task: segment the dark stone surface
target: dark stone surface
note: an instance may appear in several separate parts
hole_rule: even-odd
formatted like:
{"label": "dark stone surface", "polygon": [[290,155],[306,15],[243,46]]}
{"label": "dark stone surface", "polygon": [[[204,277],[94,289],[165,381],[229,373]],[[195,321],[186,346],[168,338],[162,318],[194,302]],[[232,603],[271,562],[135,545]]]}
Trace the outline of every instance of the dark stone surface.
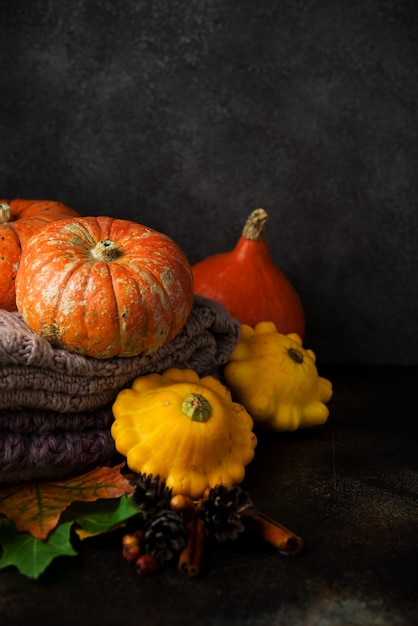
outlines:
{"label": "dark stone surface", "polygon": [[85,0],[2,0],[0,7],[0,70],[3,84],[0,102],[0,176],[2,197],[57,198],[84,214],[107,214],[139,221],[169,234],[182,246],[192,262],[234,246],[248,213],[261,205],[270,213],[267,236],[274,259],[299,291],[309,320],[307,341],[323,362],[417,364],[418,344],[417,170],[418,166],[418,4],[413,0],[301,0],[224,2],[123,0],[92,2]]}
{"label": "dark stone surface", "polygon": [[283,434],[260,434],[255,459],[248,467],[244,484],[259,510],[274,518],[302,537],[305,546],[297,556],[286,556],[248,536],[217,548],[208,554],[201,576],[193,580],[185,579],[170,565],[152,577],[139,577],[121,556],[119,537],[113,535],[85,540],[78,557],[65,557],[54,562],[38,581],[27,580],[11,568],[0,572],[0,620],[6,626],[19,626],[33,622],[53,626],[100,624],[106,626],[148,624],[152,626],[169,625],[236,626],[353,626],[415,626],[418,622],[416,587],[418,571],[418,444],[415,428],[415,392],[418,368],[362,367],[339,366],[324,367],[322,374],[332,380],[334,387],[330,418],[324,426]]}

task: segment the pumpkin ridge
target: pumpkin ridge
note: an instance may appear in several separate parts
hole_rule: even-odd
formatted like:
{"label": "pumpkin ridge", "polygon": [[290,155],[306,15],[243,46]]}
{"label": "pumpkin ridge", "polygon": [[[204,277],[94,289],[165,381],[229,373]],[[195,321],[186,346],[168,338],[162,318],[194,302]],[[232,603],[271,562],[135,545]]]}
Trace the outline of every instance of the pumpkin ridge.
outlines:
{"label": "pumpkin ridge", "polygon": [[100,239],[100,237],[95,237],[93,233],[89,229],[89,224],[86,225],[82,218],[76,218],[68,221],[64,226],[65,231],[69,232],[73,235],[74,239],[68,241],[65,241],[66,245],[76,248],[80,246],[86,249],[86,256],[90,256],[89,253],[90,249],[96,245]]}
{"label": "pumpkin ridge", "polygon": [[[15,227],[13,222],[9,222],[9,223],[2,225],[3,226],[8,229],[9,234],[11,231],[15,237],[15,241],[19,248],[20,253],[22,249],[22,243],[20,239],[19,232]],[[0,231],[1,233],[1,229],[0,227]]]}
{"label": "pumpkin ridge", "polygon": [[[175,419],[172,423],[168,415],[165,419],[158,419],[151,426],[143,424],[143,428],[141,432],[139,444],[146,463],[151,473],[160,473],[166,467],[164,478],[168,480],[179,459],[181,463],[182,456],[180,452],[183,440],[189,446],[191,440],[187,441],[186,434],[188,420],[185,416],[184,429],[182,423]],[[171,441],[166,437],[167,429],[171,426],[176,435],[182,432],[182,437],[176,441],[175,452],[172,451]],[[169,464],[165,463],[162,468],[160,458],[165,449],[168,454],[163,456],[170,459]],[[155,442],[160,437],[163,439],[159,446],[155,446]],[[145,420],[150,424],[150,420]],[[145,450],[148,454],[143,454]]]}
{"label": "pumpkin ridge", "polygon": [[76,264],[71,269],[66,277],[65,284],[64,288],[60,290],[55,301],[55,304],[52,310],[52,323],[49,328],[47,333],[43,334],[52,343],[59,346],[63,347],[63,343],[58,331],[58,326],[57,322],[58,314],[61,309],[61,305],[64,299],[64,295],[67,287],[70,282],[80,267],[83,267],[83,261],[80,259],[78,259]]}
{"label": "pumpkin ridge", "polygon": [[[51,223],[50,220],[45,218],[41,216],[34,216],[28,218],[24,220],[26,224],[29,223],[41,223],[42,225]],[[16,224],[17,227],[22,226],[23,228],[23,219],[16,219],[11,222],[8,223],[9,225]]]}
{"label": "pumpkin ridge", "polygon": [[[159,286],[164,297],[164,313],[171,316],[168,324],[171,327],[174,318],[172,304],[171,299],[167,295],[167,290],[162,280],[160,275],[155,271],[147,266],[148,267],[141,268],[141,271],[146,274],[152,279],[151,283],[157,283]],[[135,275],[129,267],[129,272],[132,276],[136,285],[139,287],[139,291],[142,296],[142,289],[139,283],[139,277]],[[148,315],[147,311],[147,329],[148,327]]]}
{"label": "pumpkin ridge", "polygon": [[[128,276],[134,280],[130,281],[137,287],[134,275],[129,271],[129,267],[117,263],[119,259],[116,259],[112,261],[105,263],[109,274],[109,278],[113,294],[113,300],[115,304],[118,323],[117,326],[117,335],[118,350],[121,351],[121,345],[125,350],[125,341],[126,337],[124,336],[122,341],[122,334],[124,330],[126,336],[126,317],[121,310],[121,305],[117,296],[114,285],[115,283],[115,279],[112,271],[115,264],[124,267]],[[145,309],[146,319],[144,322],[146,325],[146,332],[148,332],[149,324],[148,313]],[[123,323],[123,329],[121,328]]]}
{"label": "pumpkin ridge", "polygon": [[[184,426],[183,422],[179,422],[176,435],[177,434],[181,433],[176,442],[175,451],[171,459],[170,466],[170,473],[175,470],[177,465],[182,466],[184,458],[187,458],[187,451],[191,446],[194,450],[196,448],[195,441],[198,438],[197,427],[201,426],[205,427],[205,423],[194,422],[183,415],[184,419]],[[190,472],[191,468],[187,468]]]}
{"label": "pumpkin ridge", "polygon": [[[95,282],[96,278],[92,278],[92,274],[99,263],[101,267],[105,266],[107,273],[108,285],[109,283],[112,295],[113,296],[106,298],[107,305],[111,304],[113,308],[113,312],[107,309],[107,318],[110,318],[114,327],[112,334],[111,332],[112,341],[108,343],[107,348],[102,350],[104,351],[111,346],[115,349],[115,345],[118,353],[121,351],[121,345],[125,346],[126,341],[123,338],[123,332],[118,321],[125,319],[121,314],[119,310],[119,301],[115,291],[114,282],[111,270],[112,263],[91,259],[91,263],[88,265],[90,269],[86,286],[87,290],[90,279]],[[90,343],[91,337],[86,331],[85,335]],[[103,283],[106,283],[106,279],[103,279]],[[88,307],[90,311],[91,305],[89,304]],[[87,325],[86,330],[88,330],[89,325]],[[95,308],[98,310],[99,306]]]}

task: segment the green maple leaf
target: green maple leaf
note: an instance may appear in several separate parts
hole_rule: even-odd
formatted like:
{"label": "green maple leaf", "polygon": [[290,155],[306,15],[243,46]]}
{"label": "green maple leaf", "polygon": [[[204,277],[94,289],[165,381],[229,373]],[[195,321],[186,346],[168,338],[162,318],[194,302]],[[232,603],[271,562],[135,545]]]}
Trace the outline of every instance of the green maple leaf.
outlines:
{"label": "green maple leaf", "polygon": [[15,566],[21,574],[33,579],[37,579],[57,556],[76,556],[78,553],[70,542],[71,521],[56,527],[49,535],[47,539],[39,539],[27,532],[19,532],[13,522],[5,518],[0,520],[0,543],[2,550],[2,555],[0,559],[0,570],[10,566]]}
{"label": "green maple leaf", "polygon": [[142,514],[131,497],[125,495],[117,500],[100,500],[93,503],[74,503],[63,515],[63,519],[70,517],[75,520],[75,531],[78,537],[82,540],[93,536],[111,532],[124,525],[125,521]]}
{"label": "green maple leaf", "polygon": [[54,559],[60,556],[76,556],[78,553],[71,543],[71,528],[73,528],[79,539],[83,540],[90,537],[111,532],[122,526],[129,519],[141,514],[133,500],[126,495],[118,499],[106,500],[101,500],[89,503],[73,503],[63,514],[57,526],[51,531],[46,539],[39,539],[25,531],[18,531],[14,523],[5,518],[0,519],[0,545],[3,552],[0,558],[0,570],[10,566],[15,566],[21,574],[33,579],[38,578]]}
{"label": "green maple leaf", "polygon": [[133,492],[134,488],[120,472],[123,463],[113,468],[101,467],[69,479],[56,481],[47,479],[21,483],[0,489],[0,513],[15,523],[18,531],[27,531],[39,539],[46,539],[53,528],[58,524],[61,514],[72,502],[79,501],[90,502],[103,499],[119,497],[124,494]]}
{"label": "green maple leaf", "polygon": [[30,578],[38,578],[53,560],[59,556],[74,556],[78,554],[71,542],[71,532],[73,528],[80,539],[108,532],[121,526],[127,519],[140,514],[134,502],[126,495],[133,493],[134,487],[120,472],[122,464],[113,468],[101,467],[70,479],[59,481],[44,480],[23,483],[0,489],[0,570],[14,565],[20,573]]}

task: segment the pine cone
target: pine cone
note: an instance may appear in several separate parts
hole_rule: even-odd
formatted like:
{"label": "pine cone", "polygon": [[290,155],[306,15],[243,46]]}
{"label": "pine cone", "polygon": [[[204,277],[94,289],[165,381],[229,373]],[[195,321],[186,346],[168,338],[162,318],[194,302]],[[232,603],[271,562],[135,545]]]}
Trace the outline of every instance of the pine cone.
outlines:
{"label": "pine cone", "polygon": [[185,545],[185,531],[182,518],[179,513],[171,510],[162,510],[149,519],[146,528],[144,540],[144,548],[145,552],[151,554],[157,558],[160,563],[170,560],[182,550]]}
{"label": "pine cone", "polygon": [[199,510],[199,515],[203,521],[207,535],[214,536],[217,541],[223,542],[227,539],[236,539],[239,533],[249,530],[254,526],[254,520],[257,512],[253,503],[248,493],[242,490],[239,486],[235,486],[229,489],[221,484],[209,491],[208,499],[202,501]]}
{"label": "pine cone", "polygon": [[148,475],[139,473],[137,480],[135,491],[133,495],[133,498],[138,507],[145,511],[150,515],[154,515],[159,511],[170,508],[170,501],[172,493],[172,490],[166,486],[165,480],[160,481],[159,475],[153,477],[152,473]]}

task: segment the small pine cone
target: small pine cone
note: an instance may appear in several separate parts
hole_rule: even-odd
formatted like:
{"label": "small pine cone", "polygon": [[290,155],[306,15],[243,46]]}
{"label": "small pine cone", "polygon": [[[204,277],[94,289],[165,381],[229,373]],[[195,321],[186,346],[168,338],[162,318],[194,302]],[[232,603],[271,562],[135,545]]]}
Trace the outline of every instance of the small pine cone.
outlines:
{"label": "small pine cone", "polygon": [[203,500],[199,508],[199,515],[204,523],[206,534],[210,536],[214,536],[216,540],[222,543],[227,539],[236,539],[239,533],[249,530],[254,527],[254,522],[257,511],[248,493],[244,491],[237,485],[229,489],[223,485],[219,485],[209,491],[207,499]]}
{"label": "small pine cone", "polygon": [[152,517],[148,521],[145,533],[144,542],[144,550],[155,557],[161,563],[172,560],[185,546],[185,531],[182,518],[180,514],[171,510],[164,510],[157,513]]}
{"label": "small pine cone", "polygon": [[170,503],[172,492],[172,490],[166,486],[165,480],[160,481],[159,475],[153,477],[152,473],[148,475],[140,473],[138,476],[133,497],[134,500],[138,507],[145,511],[150,515],[153,515],[162,510],[170,508]]}

